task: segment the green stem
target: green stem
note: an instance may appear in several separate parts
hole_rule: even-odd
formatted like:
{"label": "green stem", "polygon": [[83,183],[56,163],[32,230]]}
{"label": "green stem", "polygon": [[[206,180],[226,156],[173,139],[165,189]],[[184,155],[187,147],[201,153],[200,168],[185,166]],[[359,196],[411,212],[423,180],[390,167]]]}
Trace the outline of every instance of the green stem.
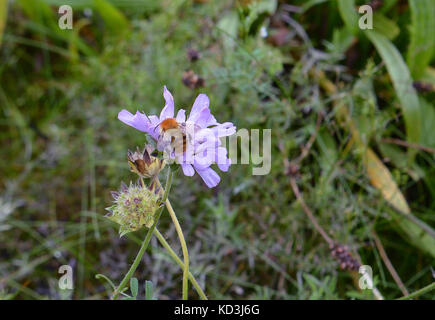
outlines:
{"label": "green stem", "polygon": [[183,300],[187,300],[188,298],[188,286],[189,264],[189,259],[187,247],[183,234],[182,230],[174,211],[169,200],[167,198],[165,202],[165,203],[172,220],[175,226],[179,239],[182,249],[184,261],[183,275],[182,294]]}
{"label": "green stem", "polygon": [[397,300],[406,300],[414,298],[430,291],[434,289],[435,289],[435,282],[432,282],[431,284],[416,291],[412,293],[407,296],[402,297]]}
{"label": "green stem", "polygon": [[113,290],[116,290],[116,288],[112,281],[106,276],[102,274],[98,274],[94,277],[97,279],[103,279],[111,286]]}
{"label": "green stem", "polygon": [[[184,265],[182,261],[173,250],[165,239],[163,235],[159,232],[157,228],[154,231],[154,233],[163,247],[165,248],[176,263],[184,270]],[[208,299],[204,292],[190,271],[188,277],[190,281],[196,290],[202,300],[208,300]]]}
{"label": "green stem", "polygon": [[[166,196],[165,200],[165,204],[168,211],[176,229],[182,249],[184,262],[183,273],[182,292],[182,296],[183,300],[188,300],[188,286],[189,264],[189,259],[187,247],[184,236],[182,230],[175,213],[170,202]],[[156,181],[160,187],[158,179]],[[169,168],[169,172],[171,171]]]}
{"label": "green stem", "polygon": [[[115,300],[127,285],[130,279],[136,270],[149,244],[152,235],[161,215],[163,211],[164,207],[161,207],[156,214],[156,218],[154,223],[148,231],[143,242],[139,251],[134,261],[129,270],[122,280],[118,287],[113,293],[111,299]],[[172,172],[169,170],[166,183],[165,190],[163,197],[163,202],[167,199],[172,182]],[[158,182],[158,177],[157,180]]]}

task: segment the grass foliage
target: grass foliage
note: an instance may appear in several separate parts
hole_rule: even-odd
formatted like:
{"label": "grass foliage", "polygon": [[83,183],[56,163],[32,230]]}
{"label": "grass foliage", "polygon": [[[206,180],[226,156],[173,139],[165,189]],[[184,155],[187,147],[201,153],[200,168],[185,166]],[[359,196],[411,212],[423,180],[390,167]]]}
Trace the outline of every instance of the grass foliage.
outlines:
{"label": "grass foliage", "polygon": [[[119,239],[116,226],[102,216],[111,199],[109,190],[117,190],[121,180],[136,179],[128,170],[125,151],[144,144],[144,135],[117,121],[117,113],[123,108],[157,114],[163,105],[162,90],[164,83],[173,92],[177,106],[189,109],[198,93],[207,93],[217,119],[232,121],[239,128],[272,128],[272,167],[269,175],[252,176],[253,164],[232,166],[215,190],[207,190],[198,177],[188,178],[177,172],[170,196],[185,231],[191,262],[191,270],[209,297],[219,299],[374,299],[371,290],[358,291],[358,273],[345,273],[331,255],[327,243],[317,233],[290,186],[290,175],[295,176],[304,201],[333,240],[349,247],[354,256],[372,267],[376,286],[385,298],[398,298],[402,295],[374,241],[376,233],[405,287],[412,292],[433,282],[435,203],[435,110],[434,99],[435,75],[434,0],[384,0],[375,11],[374,30],[359,30],[357,7],[366,1],[265,1],[188,1],[128,0],[70,1],[74,11],[74,30],[59,30],[57,6],[69,1],[46,0],[20,0],[0,3],[0,106],[0,299],[107,299],[111,285],[94,277],[100,273],[118,283],[134,258],[146,230],[139,231]],[[179,299],[181,271],[154,238],[130,290],[137,299]],[[58,267],[69,263],[75,271],[73,292],[58,289]],[[189,89],[181,81],[185,70],[192,70],[206,80],[203,88]],[[177,243],[176,233],[165,213],[158,226],[170,243]],[[288,164],[301,155],[311,137],[315,140],[294,174],[289,172]],[[200,52],[200,60],[192,63],[185,54],[190,47]],[[433,292],[424,292],[420,297],[433,298]],[[174,249],[181,257],[181,249],[175,245]]]}

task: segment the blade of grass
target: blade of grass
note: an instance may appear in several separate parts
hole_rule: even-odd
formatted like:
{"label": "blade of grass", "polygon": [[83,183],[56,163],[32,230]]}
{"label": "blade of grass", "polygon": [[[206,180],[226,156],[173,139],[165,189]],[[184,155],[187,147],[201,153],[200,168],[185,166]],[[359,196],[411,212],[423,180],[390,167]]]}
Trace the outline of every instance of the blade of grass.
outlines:
{"label": "blade of grass", "polygon": [[116,34],[121,34],[128,30],[129,25],[128,21],[124,14],[109,2],[105,0],[94,0],[93,4],[95,9],[96,9],[103,19],[106,25],[110,32]]}
{"label": "blade of grass", "polygon": [[423,74],[426,68],[429,64],[435,52],[434,48],[435,46],[435,38],[433,35],[435,28],[435,1],[431,0],[410,0],[409,2],[411,14],[410,43],[407,54],[407,63],[412,74],[415,79],[419,79]]}
{"label": "blade of grass", "polygon": [[2,38],[4,30],[6,24],[7,16],[7,0],[0,0],[0,48],[2,43]]}
{"label": "blade of grass", "polygon": [[[401,192],[388,169],[371,149],[365,146],[355,125],[350,115],[348,110],[341,100],[335,103],[335,107],[338,108],[337,115],[341,123],[349,129],[356,145],[363,153],[363,161],[366,167],[367,173],[371,183],[374,187],[380,191],[384,199],[394,208],[405,215],[411,215],[411,211],[405,198]],[[435,239],[430,232],[429,232],[419,224],[413,222],[409,219],[404,218],[398,213],[390,209],[388,212],[403,232],[415,246],[421,249],[435,257]],[[324,89],[331,94],[336,94],[338,91],[337,87],[328,79],[322,71],[315,74]]]}
{"label": "blade of grass", "polygon": [[[395,90],[400,102],[404,118],[408,141],[417,143],[420,142],[421,132],[421,109],[417,94],[413,86],[413,82],[409,70],[404,61],[400,53],[390,40],[389,40],[384,36],[374,31],[369,31],[365,33],[376,48],[386,65],[389,74],[392,80]],[[409,150],[410,158],[413,158],[416,152],[415,150]]]}
{"label": "blade of grass", "polygon": [[93,215],[92,221],[94,226],[94,236],[96,240],[100,240],[100,234],[98,221],[97,217],[96,198],[96,176],[95,155],[94,148],[95,150],[94,137],[94,133],[92,129],[89,129],[88,132],[87,147],[88,151],[89,163],[89,177],[90,199],[90,203],[91,211]]}
{"label": "blade of grass", "polygon": [[398,300],[408,300],[414,298],[431,291],[435,289],[435,282],[432,282],[431,284],[419,290],[418,290],[411,294],[410,295],[399,298]]}
{"label": "blade of grass", "polygon": [[400,28],[398,26],[395,21],[391,20],[384,15],[380,13],[376,12],[373,16],[373,20],[374,22],[373,27],[375,31],[386,36],[389,40],[393,40],[394,39],[398,36],[400,32]]}
{"label": "blade of grass", "polygon": [[401,211],[401,212],[410,213],[410,209],[403,195],[395,183],[391,174],[385,165],[381,161],[377,156],[371,149],[367,149],[364,155],[364,161],[366,168],[371,184],[380,190],[385,200],[391,204],[395,208]]}
{"label": "blade of grass", "polygon": [[356,10],[355,1],[353,0],[338,0],[338,8],[341,16],[347,28],[352,31],[353,34],[356,34],[358,31],[358,15]]}

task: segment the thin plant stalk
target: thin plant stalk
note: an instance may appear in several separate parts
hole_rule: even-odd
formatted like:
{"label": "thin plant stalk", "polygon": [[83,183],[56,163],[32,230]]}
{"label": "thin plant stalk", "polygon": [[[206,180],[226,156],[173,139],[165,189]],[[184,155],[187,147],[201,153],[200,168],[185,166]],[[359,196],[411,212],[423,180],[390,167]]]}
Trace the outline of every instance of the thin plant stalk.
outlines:
{"label": "thin plant stalk", "polygon": [[398,299],[399,300],[407,300],[415,298],[423,294],[435,289],[435,282],[432,282],[431,284],[416,291],[412,293],[407,296],[404,296]]}
{"label": "thin plant stalk", "polygon": [[[176,215],[169,200],[166,197],[165,204],[174,225],[179,239],[183,254],[184,265],[183,270],[182,293],[182,300],[188,300],[188,286],[189,264],[189,259],[187,247],[186,243],[181,227],[179,223]],[[158,178],[155,182],[159,183]]]}
{"label": "thin plant stalk", "polygon": [[[134,261],[126,275],[124,277],[119,285],[113,293],[111,299],[115,300],[124,289],[127,285],[129,283],[130,279],[136,270],[149,244],[152,235],[161,215],[163,211],[164,207],[158,208],[158,210],[154,224],[150,228],[147,233],[139,251]],[[165,191],[163,197],[163,202],[167,199],[172,182],[172,172],[169,170],[166,182]]]}
{"label": "thin plant stalk", "polygon": [[184,236],[182,230],[175,213],[171,205],[170,200],[166,199],[165,203],[172,220],[176,229],[179,239],[183,254],[184,264],[183,273],[182,296],[183,300],[187,300],[188,298],[188,286],[189,264],[189,259],[187,247]]}
{"label": "thin plant stalk", "polygon": [[[184,270],[184,264],[182,260],[181,260],[170,246],[158,229],[156,228],[154,231],[154,233],[163,247],[164,247],[176,263]],[[188,277],[193,286],[196,290],[199,295],[201,300],[208,300],[208,299],[204,292],[190,271]]]}

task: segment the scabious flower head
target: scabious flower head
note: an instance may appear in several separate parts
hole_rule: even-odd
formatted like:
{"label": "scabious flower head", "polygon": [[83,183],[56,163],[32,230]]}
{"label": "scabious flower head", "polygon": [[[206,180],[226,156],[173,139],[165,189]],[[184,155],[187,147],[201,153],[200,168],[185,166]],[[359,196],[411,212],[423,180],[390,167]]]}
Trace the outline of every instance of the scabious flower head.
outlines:
{"label": "scabious flower head", "polygon": [[[210,166],[215,162],[221,171],[228,171],[231,162],[227,155],[227,150],[221,144],[220,138],[232,135],[236,132],[236,128],[231,122],[219,123],[211,113],[209,106],[209,98],[204,94],[199,94],[194,103],[187,119],[185,109],[180,109],[175,117],[174,108],[174,99],[165,85],[163,95],[166,103],[159,116],[153,115],[148,116],[138,111],[134,115],[125,109],[118,113],[118,119],[131,126],[150,135],[156,141],[159,151],[165,151],[169,158],[174,160],[181,165],[183,172],[186,176],[192,176],[197,172],[209,188],[214,187],[220,182],[220,177]],[[168,146],[172,147],[172,150],[166,150]]]}
{"label": "scabious flower head", "polygon": [[129,150],[127,155],[128,157],[128,162],[130,166],[131,171],[137,174],[142,177],[151,178],[157,176],[159,172],[163,169],[165,163],[160,159],[152,155],[153,149],[151,145],[146,145],[142,153],[138,148],[134,153]]}
{"label": "scabious flower head", "polygon": [[131,184],[128,186],[123,183],[119,192],[111,192],[115,203],[110,207],[106,208],[109,212],[106,217],[120,225],[119,234],[122,236],[130,232],[138,230],[144,226],[149,228],[154,224],[157,211],[161,204],[161,198],[159,195],[159,190],[153,183],[149,189],[138,184]]}

